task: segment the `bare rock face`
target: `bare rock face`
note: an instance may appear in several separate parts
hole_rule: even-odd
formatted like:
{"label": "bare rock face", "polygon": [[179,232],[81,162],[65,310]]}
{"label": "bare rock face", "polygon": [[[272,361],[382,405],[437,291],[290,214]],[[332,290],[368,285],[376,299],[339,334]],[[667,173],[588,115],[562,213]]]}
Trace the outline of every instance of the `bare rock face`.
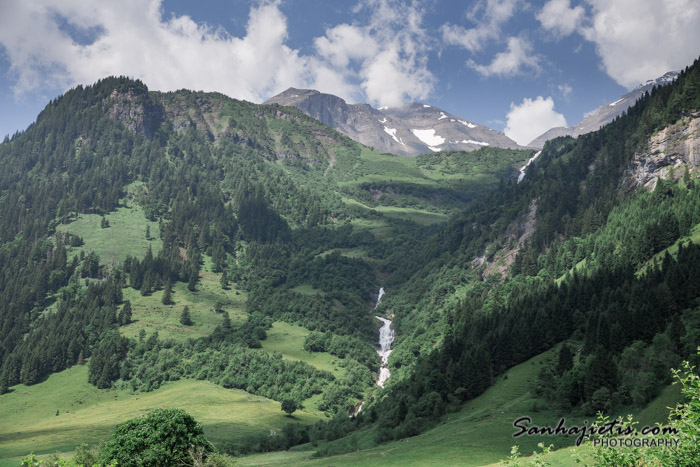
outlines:
{"label": "bare rock face", "polygon": [[127,128],[135,133],[144,135],[150,139],[153,134],[163,117],[162,113],[162,109],[152,105],[149,101],[136,94],[131,90],[125,93],[119,93],[115,89],[106,100],[108,105],[111,105],[109,112],[111,117],[122,122]]}
{"label": "bare rock face", "polygon": [[700,112],[696,112],[689,117],[665,128],[651,137],[646,151],[642,153],[636,153],[624,175],[621,186],[624,191],[629,191],[641,185],[649,191],[654,191],[659,178],[680,180],[687,172],[693,177],[697,177],[700,172]]}
{"label": "bare rock face", "polygon": [[406,156],[449,150],[473,151],[485,146],[494,146],[504,148],[521,148],[516,143],[502,133],[453,115],[427,104],[413,103],[400,108],[389,108],[383,107],[376,109],[367,104],[349,104],[339,97],[314,90],[308,90],[291,88],[264,103],[296,107],[306,114],[333,128],[354,140],[381,151]]}
{"label": "bare rock face", "polygon": [[677,77],[679,73],[675,71],[671,71],[654,80],[650,80],[641,84],[634,89],[617,100],[599,107],[595,111],[588,115],[575,126],[561,127],[555,127],[544,133],[528,144],[529,147],[533,147],[541,149],[546,141],[557,137],[569,135],[575,137],[598,130],[603,126],[611,122],[617,117],[621,115],[630,107],[635,104],[638,99],[643,96],[645,92],[651,91],[654,86],[661,86],[673,82]]}

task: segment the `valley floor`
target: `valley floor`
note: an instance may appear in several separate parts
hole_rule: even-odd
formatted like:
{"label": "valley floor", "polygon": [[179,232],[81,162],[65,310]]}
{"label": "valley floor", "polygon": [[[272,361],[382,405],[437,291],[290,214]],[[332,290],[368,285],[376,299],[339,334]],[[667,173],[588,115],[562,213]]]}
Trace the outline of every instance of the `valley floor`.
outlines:
{"label": "valley floor", "polygon": [[[568,466],[574,464],[573,452],[574,438],[538,436],[511,438],[516,431],[512,423],[519,417],[527,415],[539,426],[554,426],[562,416],[566,416],[567,425],[582,424],[584,417],[569,417],[549,408],[544,401],[534,398],[531,391],[541,365],[557,356],[557,347],[514,367],[498,378],[497,382],[479,397],[466,403],[459,412],[448,415],[444,423],[420,435],[362,450],[362,438],[358,438],[359,451],[346,454],[317,459],[311,458],[316,449],[307,444],[308,450],[269,453],[249,456],[237,459],[238,465],[245,466],[301,465],[320,466],[356,465],[361,466],[479,466],[497,464],[508,458],[512,446],[517,444],[521,453],[527,455],[538,450],[538,443],[553,444],[557,450],[547,455],[547,461],[554,465]],[[669,406],[675,405],[681,396],[677,386],[669,386],[642,411],[632,409],[622,410],[621,415],[632,411],[641,425],[652,425],[667,419]],[[585,459],[588,448],[585,443],[578,451]],[[590,423],[592,417],[585,417]]]}

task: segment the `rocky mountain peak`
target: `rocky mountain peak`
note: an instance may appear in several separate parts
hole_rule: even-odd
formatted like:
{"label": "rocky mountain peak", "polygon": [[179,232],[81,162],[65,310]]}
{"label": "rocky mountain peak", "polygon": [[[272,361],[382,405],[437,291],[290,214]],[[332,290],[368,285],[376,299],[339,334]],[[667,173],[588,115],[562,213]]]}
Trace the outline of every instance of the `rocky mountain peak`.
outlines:
{"label": "rocky mountain peak", "polygon": [[502,133],[448,113],[442,109],[423,103],[410,103],[401,107],[384,107],[375,108],[367,104],[348,104],[343,98],[313,90],[306,90],[291,88],[268,100],[265,104],[276,104],[296,107],[306,114],[339,131],[352,139],[381,151],[407,156],[449,150],[473,151],[487,145],[505,148],[520,148],[517,144]]}
{"label": "rocky mountain peak", "polygon": [[651,91],[654,86],[660,86],[668,84],[672,82],[678,77],[680,72],[676,71],[669,71],[659,78],[642,83],[630,92],[615,101],[605,104],[599,107],[594,111],[587,115],[576,126],[560,127],[555,127],[544,133],[528,144],[528,146],[542,149],[546,141],[561,136],[570,136],[577,137],[584,134],[596,131],[601,127],[609,123],[622,114],[630,107],[635,104],[638,99],[643,96],[645,92]]}

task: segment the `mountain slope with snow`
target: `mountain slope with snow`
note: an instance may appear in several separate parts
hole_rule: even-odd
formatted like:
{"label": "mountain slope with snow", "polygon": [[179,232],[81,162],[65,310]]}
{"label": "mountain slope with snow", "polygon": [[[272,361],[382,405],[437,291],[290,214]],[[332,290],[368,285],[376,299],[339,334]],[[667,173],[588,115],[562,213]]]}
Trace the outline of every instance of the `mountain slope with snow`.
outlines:
{"label": "mountain slope with snow", "polygon": [[601,106],[588,115],[575,126],[559,127],[552,128],[529,143],[527,147],[532,147],[541,149],[546,141],[557,137],[569,135],[575,137],[598,130],[601,127],[609,123],[622,114],[638,100],[645,92],[649,92],[655,86],[661,86],[673,82],[678,76],[679,72],[675,71],[671,71],[654,80],[649,80],[641,84],[634,89],[617,100]]}
{"label": "mountain slope with snow", "polygon": [[494,146],[504,148],[521,148],[515,142],[502,133],[448,113],[441,109],[422,103],[412,103],[400,108],[392,108],[382,107],[377,109],[367,104],[349,104],[339,97],[314,90],[307,90],[291,88],[264,103],[296,107],[306,114],[339,131],[352,139],[381,151],[408,156],[440,151],[453,150],[473,151],[485,146]]}

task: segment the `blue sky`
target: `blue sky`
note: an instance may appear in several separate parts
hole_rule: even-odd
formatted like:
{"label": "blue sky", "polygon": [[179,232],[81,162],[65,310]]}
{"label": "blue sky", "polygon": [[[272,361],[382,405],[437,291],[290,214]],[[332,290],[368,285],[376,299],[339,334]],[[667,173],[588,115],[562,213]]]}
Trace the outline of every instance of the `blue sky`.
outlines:
{"label": "blue sky", "polygon": [[183,88],[218,92],[259,103],[291,86],[316,89],[341,96],[349,101],[394,106],[413,101],[429,103],[456,115],[504,131],[522,145],[552,126],[577,123],[585,113],[617,98],[641,82],[687,66],[700,55],[700,3],[695,0],[489,0],[467,1],[441,0],[358,0],[347,2],[320,0],[248,1],[121,0],[111,1],[74,0],[13,2],[0,0],[0,137],[27,128],[48,101],[78,84],[90,84],[107,75],[127,75],[143,80],[151,89],[167,91]]}

